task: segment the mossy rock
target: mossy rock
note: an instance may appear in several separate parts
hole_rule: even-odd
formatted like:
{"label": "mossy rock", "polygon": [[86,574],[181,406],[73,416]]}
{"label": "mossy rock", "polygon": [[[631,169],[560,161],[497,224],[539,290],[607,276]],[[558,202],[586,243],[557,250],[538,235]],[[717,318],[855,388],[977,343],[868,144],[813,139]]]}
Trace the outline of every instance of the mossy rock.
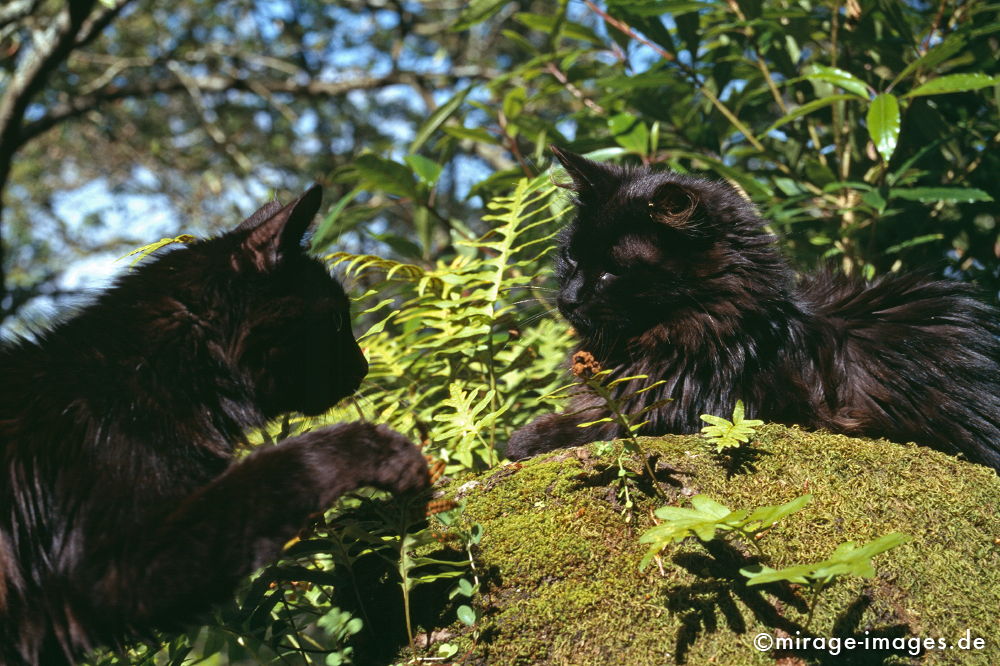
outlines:
{"label": "mossy rock", "polygon": [[[448,494],[465,502],[464,519],[482,524],[484,535],[476,558],[486,592],[476,600],[482,616],[472,630],[458,623],[436,638],[461,645],[465,663],[606,665],[864,663],[998,664],[1000,657],[1000,481],[994,471],[921,447],[767,426],[760,429],[752,450],[734,465],[722,462],[698,436],[672,436],[640,439],[644,453],[653,454],[666,501],[638,492],[631,520],[627,520],[612,485],[617,469],[612,456],[598,456],[594,445],[558,451],[453,483]],[[652,525],[650,510],[665,503],[678,504],[701,492],[734,509],[779,504],[810,492],[814,501],[761,536],[758,543],[774,568],[825,560],[842,541],[864,543],[891,532],[907,533],[912,541],[874,558],[875,578],[843,578],[823,593],[808,631],[804,625],[807,608],[805,590],[784,583],[748,587],[738,569],[755,560],[743,545],[688,539],[663,551],[660,563],[640,572],[639,563],[647,548],[638,537]],[[840,650],[758,651],[752,642],[759,633],[789,637],[887,638],[904,640],[903,650]],[[955,646],[966,633],[985,642],[981,649],[914,649],[916,639],[941,639]],[[630,465],[641,470],[639,456]]]}

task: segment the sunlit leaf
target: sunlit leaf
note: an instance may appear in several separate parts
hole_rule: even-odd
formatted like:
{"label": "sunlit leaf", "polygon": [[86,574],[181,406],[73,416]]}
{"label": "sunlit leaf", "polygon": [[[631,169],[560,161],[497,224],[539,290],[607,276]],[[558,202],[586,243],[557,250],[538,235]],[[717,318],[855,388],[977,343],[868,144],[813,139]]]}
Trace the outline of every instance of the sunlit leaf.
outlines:
{"label": "sunlit leaf", "polygon": [[889,162],[896,147],[900,131],[901,120],[899,106],[896,97],[890,94],[883,93],[876,96],[869,107],[866,118],[869,135],[877,150],[885,162]]}
{"label": "sunlit leaf", "polygon": [[413,154],[417,152],[436,130],[442,126],[459,108],[473,88],[469,86],[459,91],[446,102],[439,106],[417,130],[414,139],[407,149],[408,153]]}
{"label": "sunlit leaf", "polygon": [[867,98],[869,94],[868,86],[862,81],[846,71],[838,68],[814,64],[812,65],[810,73],[806,74],[805,78],[812,80],[818,80],[825,81],[844,89],[862,98]]}
{"label": "sunlit leaf", "polygon": [[941,94],[971,91],[1000,84],[1000,77],[977,73],[969,73],[965,74],[954,74],[937,77],[921,85],[907,93],[904,97],[912,97]]}
{"label": "sunlit leaf", "polygon": [[986,202],[993,201],[992,197],[982,190],[975,188],[947,187],[916,187],[918,188],[894,189],[890,190],[890,197],[915,201],[928,202],[944,201],[963,202]]}

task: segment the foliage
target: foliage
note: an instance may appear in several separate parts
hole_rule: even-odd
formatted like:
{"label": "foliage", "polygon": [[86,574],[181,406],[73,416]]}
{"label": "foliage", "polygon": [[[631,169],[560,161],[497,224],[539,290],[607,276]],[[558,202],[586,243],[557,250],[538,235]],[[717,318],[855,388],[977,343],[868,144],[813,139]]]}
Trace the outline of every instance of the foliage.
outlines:
{"label": "foliage", "polygon": [[665,506],[655,510],[655,516],[662,522],[647,530],[639,539],[641,543],[651,543],[650,547],[640,563],[641,570],[671,542],[679,542],[690,536],[696,536],[702,541],[711,541],[720,532],[740,538],[757,548],[757,536],[787,516],[800,510],[812,501],[812,495],[806,494],[780,505],[760,507],[752,511],[744,509],[734,511],[703,494],[691,497],[692,508]]}
{"label": "foliage", "polygon": [[566,202],[553,196],[556,189],[544,179],[520,180],[512,194],[492,201],[486,220],[496,225],[480,238],[456,240],[460,255],[431,269],[377,257],[338,253],[330,256],[349,280],[375,273],[382,276],[360,300],[363,318],[379,317],[359,339],[370,361],[370,373],[361,402],[367,417],[427,442],[427,451],[447,461],[449,472],[484,468],[498,463],[501,453],[496,446],[534,414],[557,404],[550,391],[559,380],[559,366],[570,339],[548,318],[537,321],[544,310],[533,315],[520,297],[528,293],[527,303],[544,301],[531,295],[544,292],[537,278]]}
{"label": "foliage", "polygon": [[[388,578],[376,585],[399,590],[387,598],[400,608],[400,621],[405,624],[412,651],[414,635],[411,623],[411,599],[415,588],[444,580],[457,580],[452,596],[473,597],[480,589],[472,554],[483,533],[476,524],[466,528],[458,526],[462,508],[453,503],[427,520],[419,504],[385,500],[380,494],[358,495],[344,499],[307,538],[289,543],[281,561],[262,570],[247,583],[234,601],[218,610],[212,623],[155,645],[138,645],[123,656],[107,653],[94,655],[89,663],[98,666],[126,663],[193,663],[185,660],[221,655],[230,663],[324,663],[331,666],[355,663],[353,641],[363,636],[369,641],[386,640],[379,630],[386,618],[366,608],[365,587],[375,583],[359,581],[360,570],[371,566],[372,557],[384,562]],[[444,559],[430,554],[440,550],[444,536],[461,544],[466,557]],[[475,624],[476,612],[466,603],[453,611],[464,623]]]}
{"label": "foliage", "polygon": [[[1000,285],[998,227],[995,215],[998,115],[997,6],[983,1],[957,5],[857,3],[845,7],[822,2],[668,2],[611,0],[604,4],[563,2],[548,12],[522,12],[511,17],[523,33],[549,35],[545,49],[520,41],[529,59],[488,85],[495,103],[478,108],[493,119],[494,139],[519,156],[538,155],[545,142],[570,143],[579,150],[599,150],[602,157],[664,166],[680,171],[707,171],[742,187],[786,238],[788,248],[801,263],[838,259],[844,269],[867,275],[950,259],[950,273],[979,278],[995,290]],[[499,173],[483,186],[504,182]]]}
{"label": "foliage", "polygon": [[754,426],[763,425],[763,421],[754,419],[744,419],[744,406],[741,400],[737,400],[732,417],[732,421],[720,417],[704,414],[699,417],[709,425],[702,428],[702,434],[704,438],[714,445],[719,453],[728,448],[738,447],[742,444],[748,442],[755,434]]}
{"label": "foliage", "polygon": [[[640,570],[644,570],[670,542],[678,543],[691,536],[695,536],[703,542],[709,542],[723,534],[737,536],[760,551],[757,540],[761,533],[789,515],[799,511],[812,501],[812,495],[802,495],[782,505],[761,507],[751,511],[744,509],[734,511],[705,495],[699,494],[691,498],[692,508],[665,506],[655,510],[656,517],[663,521],[646,531],[638,540],[642,543],[651,543],[650,547],[640,562]],[[909,541],[908,535],[895,532],[879,538],[861,547],[849,542],[839,544],[829,559],[817,563],[791,566],[778,570],[757,563],[740,569],[740,573],[747,577],[751,586],[782,581],[806,585],[810,592],[809,608],[805,626],[809,627],[818,601],[823,591],[839,577],[850,575],[868,578],[876,574],[871,561],[872,557]]]}
{"label": "foliage", "polygon": [[173,238],[164,238],[159,241],[146,245],[131,251],[119,258],[119,260],[135,255],[128,265],[132,268],[141,261],[161,248],[174,244],[183,244],[192,242],[196,240],[194,236],[187,234],[183,234]]}
{"label": "foliage", "polygon": [[[482,201],[509,191],[518,178],[537,175],[550,142],[600,157],[710,174],[738,185],[756,202],[801,265],[832,261],[864,274],[946,263],[947,272],[1000,289],[1000,231],[993,201],[1000,197],[998,135],[998,7],[984,0],[954,4],[857,2],[663,2],[659,0],[594,0],[387,3],[253,3],[246,0],[182,0],[166,8],[147,0],[119,0],[111,29],[75,45],[34,87],[21,87],[33,60],[46,50],[42,33],[64,9],[59,3],[17,3],[24,8],[0,14],[0,44],[11,57],[0,62],[0,101],[21,101],[20,132],[0,133],[0,157],[19,153],[9,177],[0,178],[4,232],[0,317],[13,314],[41,293],[59,293],[57,278],[72,256],[138,242],[120,230],[108,197],[127,195],[197,233],[274,190],[299,190],[319,173],[335,200],[315,241],[318,250],[336,241],[430,267],[455,255],[454,235],[485,230],[475,218]],[[89,197],[83,225],[67,214],[59,195],[84,187],[109,195]],[[84,0],[96,17],[106,6]]]}
{"label": "foliage", "polygon": [[910,540],[906,534],[894,532],[878,538],[860,547],[851,542],[841,543],[829,558],[820,562],[803,565],[795,565],[778,570],[762,565],[755,565],[741,569],[740,573],[750,579],[747,585],[756,585],[784,581],[806,585],[812,593],[806,625],[810,625],[820,593],[839,577],[851,575],[865,578],[869,578],[875,575],[875,570],[871,562],[872,557],[903,544]]}

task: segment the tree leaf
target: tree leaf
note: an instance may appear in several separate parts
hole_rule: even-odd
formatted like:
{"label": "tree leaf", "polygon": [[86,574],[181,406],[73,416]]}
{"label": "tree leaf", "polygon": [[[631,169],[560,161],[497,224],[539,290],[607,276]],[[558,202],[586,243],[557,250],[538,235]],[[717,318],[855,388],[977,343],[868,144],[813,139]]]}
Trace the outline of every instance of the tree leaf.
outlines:
{"label": "tree leaf", "polygon": [[889,191],[890,198],[897,198],[906,200],[926,202],[946,201],[959,202],[989,202],[994,200],[986,191],[975,188],[943,187],[917,187],[919,188],[895,189]]}
{"label": "tree leaf", "polygon": [[900,131],[901,120],[898,101],[894,95],[883,93],[876,96],[869,107],[866,118],[869,134],[878,152],[885,162],[889,162],[897,144]]}
{"label": "tree leaf", "polygon": [[451,30],[457,32],[466,30],[471,27],[488,19],[499,11],[507,2],[507,0],[472,0],[461,12],[455,25],[451,26]]}
{"label": "tree leaf", "polygon": [[406,162],[421,181],[431,186],[435,184],[440,176],[442,171],[442,167],[429,158],[416,154],[413,154],[403,157]]}
{"label": "tree leaf", "polygon": [[1000,77],[992,76],[981,73],[967,73],[941,76],[926,82],[903,96],[907,98],[921,96],[971,91],[1000,84]]}
{"label": "tree leaf", "polygon": [[630,152],[643,156],[648,155],[649,145],[649,131],[645,124],[639,119],[627,113],[622,113],[612,116],[608,121],[608,125],[616,142]]}
{"label": "tree leaf", "polygon": [[469,86],[458,92],[446,102],[439,106],[416,132],[413,140],[407,150],[411,154],[416,153],[419,149],[430,137],[461,105],[473,87]]}
{"label": "tree leaf", "polygon": [[805,79],[825,81],[855,94],[862,98],[868,98],[870,93],[868,87],[865,83],[848,72],[834,67],[829,67],[821,65],[813,65],[811,73],[805,75]]}
{"label": "tree leaf", "polygon": [[854,94],[837,94],[811,101],[798,107],[776,121],[761,134],[766,135],[781,126],[791,121],[842,100],[852,100],[863,99]]}
{"label": "tree leaf", "polygon": [[416,184],[411,171],[401,164],[369,153],[361,155],[355,158],[353,166],[366,182],[367,188],[375,190],[381,190],[397,196],[416,198]]}
{"label": "tree leaf", "polygon": [[913,61],[900,72],[888,87],[893,88],[900,82],[919,68],[931,70],[963,49],[967,42],[968,38],[960,34],[951,34],[938,44],[929,50],[922,56]]}
{"label": "tree leaf", "polygon": [[346,206],[358,196],[365,188],[362,186],[358,186],[341,198],[327,214],[318,226],[313,234],[310,245],[311,249],[315,252],[322,249],[334,241],[336,236],[340,234],[334,234],[334,229],[337,221]]}
{"label": "tree leaf", "polygon": [[556,16],[549,16],[531,13],[522,12],[515,14],[514,19],[526,27],[550,34],[557,28],[561,36],[587,42],[597,45],[602,45],[604,40],[591,29],[581,24],[567,20],[560,21]]}

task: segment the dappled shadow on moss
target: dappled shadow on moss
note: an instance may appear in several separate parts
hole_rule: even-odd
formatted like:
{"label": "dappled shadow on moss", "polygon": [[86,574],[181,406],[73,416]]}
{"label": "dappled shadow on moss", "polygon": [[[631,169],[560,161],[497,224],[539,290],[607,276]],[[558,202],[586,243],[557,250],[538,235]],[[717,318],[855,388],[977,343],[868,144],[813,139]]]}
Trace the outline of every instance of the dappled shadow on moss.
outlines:
{"label": "dappled shadow on moss", "polygon": [[672,559],[674,564],[686,570],[699,579],[695,583],[669,587],[665,592],[665,607],[679,617],[681,625],[677,635],[674,651],[676,663],[686,663],[689,650],[701,635],[715,633],[719,628],[719,614],[733,633],[744,635],[747,631],[747,625],[737,601],[750,610],[761,624],[793,631],[801,628],[783,617],[764,595],[765,591],[771,592],[781,602],[804,610],[806,604],[786,587],[770,590],[748,587],[746,578],[739,574],[739,569],[759,562],[758,557],[748,556],[726,541],[710,541],[702,544],[707,553],[677,553]]}
{"label": "dappled shadow on moss", "polygon": [[714,456],[726,472],[728,481],[736,476],[744,474],[753,474],[758,472],[757,462],[764,457],[774,455],[766,450],[747,445],[725,449]]}
{"label": "dappled shadow on moss", "polygon": [[[572,479],[571,491],[586,488],[600,488],[606,491],[607,499],[617,505],[617,496],[616,483],[619,478],[619,467],[615,462],[602,460],[587,464],[586,468]],[[655,453],[648,456],[649,466],[654,472],[661,491],[666,487],[680,489],[685,486],[684,481],[678,477],[692,474],[659,462],[659,455]],[[660,497],[660,493],[653,485],[645,468],[644,461],[632,461],[630,466],[636,475],[632,480],[633,487],[647,497],[652,498]]]}
{"label": "dappled shadow on moss", "polygon": [[[792,641],[792,649],[771,649],[769,655],[776,660],[790,658],[811,664],[902,664],[915,659],[904,649],[847,650],[843,646],[846,638],[853,638],[859,646],[878,639],[904,638],[910,634],[910,627],[903,622],[870,629],[861,629],[862,618],[872,603],[871,596],[865,591],[837,616],[829,635],[839,639],[835,647],[825,637],[822,649],[812,647],[812,641],[820,637],[798,622],[785,617],[783,610],[791,607],[802,617],[808,610],[808,602],[786,581],[750,587],[738,569],[760,562],[757,556],[748,556],[732,545],[722,541],[702,543],[707,553],[677,553],[672,562],[698,578],[693,584],[668,587],[664,592],[665,607],[681,620],[675,643],[675,663],[684,664],[693,645],[703,636],[718,632],[722,621],[733,634],[746,635],[749,629],[740,606],[747,608],[759,623],[771,629],[773,637]],[[754,649],[752,637],[747,637],[747,650]]]}

